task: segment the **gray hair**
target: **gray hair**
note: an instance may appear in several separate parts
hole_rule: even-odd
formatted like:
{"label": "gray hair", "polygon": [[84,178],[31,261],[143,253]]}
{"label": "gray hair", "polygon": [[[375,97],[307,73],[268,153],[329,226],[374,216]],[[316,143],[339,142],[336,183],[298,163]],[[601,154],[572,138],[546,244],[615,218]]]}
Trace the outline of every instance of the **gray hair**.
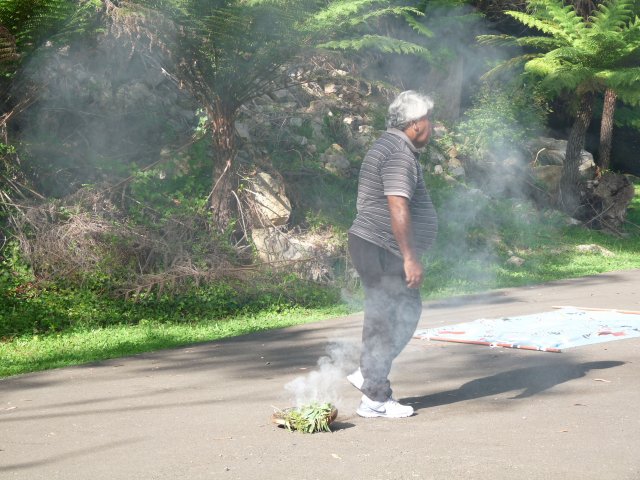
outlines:
{"label": "gray hair", "polygon": [[411,90],[400,93],[389,106],[386,124],[387,128],[396,128],[404,131],[410,123],[425,116],[430,112],[434,105],[433,100],[427,96]]}

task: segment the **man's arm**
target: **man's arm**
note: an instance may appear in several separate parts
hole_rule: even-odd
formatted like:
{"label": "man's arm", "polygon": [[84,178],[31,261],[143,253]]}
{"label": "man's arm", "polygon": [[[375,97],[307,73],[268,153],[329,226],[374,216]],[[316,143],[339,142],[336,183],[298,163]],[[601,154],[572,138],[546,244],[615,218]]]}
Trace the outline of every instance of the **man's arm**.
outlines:
{"label": "man's arm", "polygon": [[423,267],[421,262],[415,251],[412,241],[413,237],[412,232],[411,218],[409,208],[409,201],[406,197],[390,195],[387,197],[390,213],[392,230],[403,256],[405,274],[408,288],[419,288],[423,280]]}

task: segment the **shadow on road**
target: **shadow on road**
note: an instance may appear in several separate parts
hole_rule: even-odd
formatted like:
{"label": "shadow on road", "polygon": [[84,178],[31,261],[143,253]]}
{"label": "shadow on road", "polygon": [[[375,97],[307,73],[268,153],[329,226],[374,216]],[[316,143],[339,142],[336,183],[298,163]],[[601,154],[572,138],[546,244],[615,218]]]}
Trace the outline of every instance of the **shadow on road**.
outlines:
{"label": "shadow on road", "polygon": [[509,399],[516,399],[528,398],[565,382],[583,377],[591,370],[613,368],[627,363],[620,361],[598,361],[578,364],[534,366],[507,371],[486,377],[473,380],[462,385],[456,389],[423,396],[404,398],[402,401],[413,406],[415,410],[443,405],[515,391],[522,391]]}

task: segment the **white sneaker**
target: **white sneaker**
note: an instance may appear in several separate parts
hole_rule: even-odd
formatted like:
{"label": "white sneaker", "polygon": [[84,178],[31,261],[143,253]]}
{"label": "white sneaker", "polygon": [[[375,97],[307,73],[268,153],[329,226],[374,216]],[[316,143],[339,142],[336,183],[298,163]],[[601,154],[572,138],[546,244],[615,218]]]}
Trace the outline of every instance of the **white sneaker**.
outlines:
{"label": "white sneaker", "polygon": [[364,380],[360,368],[358,368],[358,369],[349,375],[347,375],[347,379],[353,386],[359,390],[362,388]]}
{"label": "white sneaker", "polygon": [[359,416],[367,418],[381,417],[392,418],[402,418],[411,416],[414,412],[414,407],[402,405],[391,397],[386,402],[380,402],[374,401],[363,395],[361,403],[356,412]]}

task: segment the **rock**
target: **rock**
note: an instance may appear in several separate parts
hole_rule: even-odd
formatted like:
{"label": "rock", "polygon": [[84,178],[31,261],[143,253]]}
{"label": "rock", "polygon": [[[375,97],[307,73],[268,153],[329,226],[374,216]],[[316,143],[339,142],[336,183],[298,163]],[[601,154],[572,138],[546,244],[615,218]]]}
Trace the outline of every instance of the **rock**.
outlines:
{"label": "rock", "polygon": [[460,166],[449,170],[450,175],[457,179],[463,178],[466,176],[466,172],[462,166]]}
{"label": "rock", "polygon": [[579,166],[579,173],[581,178],[585,180],[589,180],[594,178],[597,170],[596,165],[593,159],[593,155],[585,150],[582,150],[581,155]]}
{"label": "rock", "polygon": [[554,203],[558,196],[562,171],[562,166],[556,165],[541,165],[543,166],[538,166],[531,169],[531,174],[536,182],[542,189],[548,193]]}
{"label": "rock", "polygon": [[433,171],[434,175],[440,175],[444,174],[444,169],[442,165],[438,164],[439,165],[435,165]]}
{"label": "rock", "polygon": [[237,135],[241,138],[245,140],[250,141],[251,137],[248,124],[244,122],[236,121],[235,123],[235,127]]}
{"label": "rock", "polygon": [[298,127],[296,128],[302,127],[303,123],[303,119],[299,117],[291,117],[289,120],[289,125],[293,127]]}
{"label": "rock", "polygon": [[513,255],[507,260],[507,264],[518,267],[521,267],[525,262],[525,260],[515,255]]}
{"label": "rock", "polygon": [[306,137],[299,135],[294,134],[290,136],[292,137],[292,138],[295,143],[301,146],[305,146],[308,144],[308,140]]}
{"label": "rock", "polygon": [[297,273],[315,281],[331,281],[333,277],[332,258],[336,256],[340,249],[339,242],[334,238],[331,233],[317,234],[312,233],[298,234],[283,231],[281,228],[270,227],[252,229],[252,239],[261,260],[267,262],[277,262],[278,266]]}
{"label": "rock", "polygon": [[312,131],[313,133],[313,137],[319,141],[321,141],[325,139],[325,135],[324,135],[321,122],[313,121],[311,124]]}
{"label": "rock", "polygon": [[460,178],[465,176],[465,171],[463,165],[461,161],[455,157],[453,157],[448,160],[447,165],[448,170],[449,174],[456,178]]}
{"label": "rock", "polygon": [[292,209],[291,204],[285,193],[284,182],[265,172],[259,172],[254,177],[249,180],[250,184],[248,197],[254,206],[254,224],[265,226],[278,226],[286,224],[289,218]]}
{"label": "rock", "polygon": [[607,257],[612,257],[616,255],[607,249],[598,245],[594,244],[585,244],[583,245],[579,245],[575,247],[577,252],[583,253],[587,253],[598,254]]}
{"label": "rock", "polygon": [[324,85],[324,93],[327,94],[335,94],[337,91],[337,87],[335,84],[331,83]]}
{"label": "rock", "polygon": [[344,150],[339,144],[334,144],[326,150],[320,157],[320,161],[323,163],[325,168],[331,172],[336,174],[345,176],[349,174],[351,169],[351,165],[344,152]]}
{"label": "rock", "polygon": [[439,123],[433,126],[433,135],[434,139],[438,139],[443,137],[448,133],[448,129],[443,124]]}
{"label": "rock", "polygon": [[278,102],[286,102],[291,101],[293,97],[290,91],[286,89],[282,89],[272,92],[270,95],[273,99],[274,100]]}
{"label": "rock", "polygon": [[[530,152],[532,161],[536,165],[553,165],[562,166],[566,155],[567,140],[557,139],[546,137],[539,137],[528,143],[528,148]],[[594,177],[596,170],[596,166],[591,153],[582,149],[579,167],[580,177],[585,180],[589,180]]]}
{"label": "rock", "polygon": [[323,99],[318,99],[320,100],[315,100],[310,102],[309,106],[306,108],[306,112],[309,113],[321,115],[326,115],[330,111],[330,107],[327,102]]}

